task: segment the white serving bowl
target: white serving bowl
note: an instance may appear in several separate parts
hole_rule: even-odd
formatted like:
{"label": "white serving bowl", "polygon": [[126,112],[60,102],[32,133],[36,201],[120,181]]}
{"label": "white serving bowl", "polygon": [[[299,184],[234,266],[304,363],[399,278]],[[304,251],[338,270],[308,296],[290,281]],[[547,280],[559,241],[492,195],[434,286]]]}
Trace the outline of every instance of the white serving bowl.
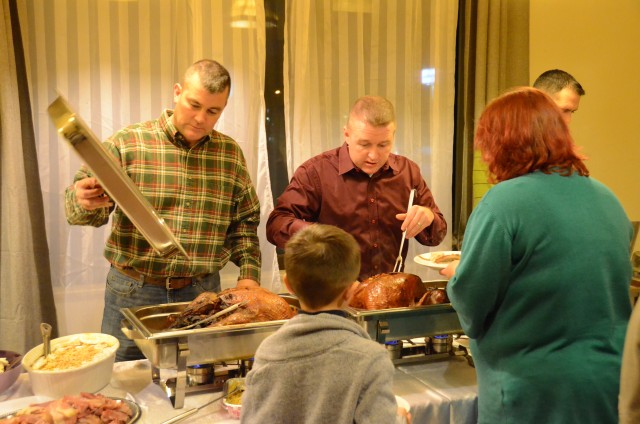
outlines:
{"label": "white serving bowl", "polygon": [[[0,395],[11,386],[13,385],[18,378],[22,370],[22,367],[20,361],[22,360],[18,360],[18,362],[10,369],[0,373]],[[0,350],[0,358],[5,358],[10,363],[16,358],[20,357],[20,354],[12,351]]]}
{"label": "white serving bowl", "polygon": [[30,350],[22,359],[22,366],[28,372],[32,390],[35,395],[57,398],[67,395],[76,395],[82,392],[95,393],[108,384],[111,378],[115,359],[115,353],[119,346],[118,340],[110,335],[99,333],[82,333],[61,337],[51,340],[51,352],[55,354],[57,348],[70,343],[80,341],[85,344],[103,343],[108,344],[95,359],[78,367],[58,370],[46,370],[34,369],[34,363],[44,355],[44,348],[41,344]]}

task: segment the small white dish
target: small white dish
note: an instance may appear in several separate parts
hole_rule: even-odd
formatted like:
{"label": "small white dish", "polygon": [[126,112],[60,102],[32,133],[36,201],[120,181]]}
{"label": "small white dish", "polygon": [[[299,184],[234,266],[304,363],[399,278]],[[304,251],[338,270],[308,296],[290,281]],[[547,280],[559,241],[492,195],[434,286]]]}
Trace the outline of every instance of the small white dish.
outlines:
{"label": "small white dish", "polygon": [[436,261],[440,258],[454,255],[460,256],[461,251],[438,251],[436,252],[431,252],[418,255],[414,257],[414,261],[419,264],[426,266],[430,268],[440,270],[446,268],[451,260],[440,263]]}
{"label": "small white dish", "polygon": [[407,424],[411,421],[410,420],[408,416],[410,411],[410,407],[409,403],[405,399],[401,397],[396,395],[395,398],[396,398],[396,402],[398,406],[404,408],[406,412],[406,415],[401,415],[398,411],[397,416],[402,418],[400,422]]}

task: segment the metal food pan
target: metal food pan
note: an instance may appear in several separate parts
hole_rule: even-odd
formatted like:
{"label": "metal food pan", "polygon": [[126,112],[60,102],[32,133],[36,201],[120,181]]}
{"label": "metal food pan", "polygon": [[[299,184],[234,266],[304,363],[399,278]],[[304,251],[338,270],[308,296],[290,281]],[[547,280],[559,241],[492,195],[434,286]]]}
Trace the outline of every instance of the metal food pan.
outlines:
{"label": "metal food pan", "polygon": [[164,220],[157,212],[131,179],[108,152],[80,116],[76,114],[68,103],[63,97],[59,96],[48,106],[48,113],[60,135],[66,139],[91,170],[102,186],[159,255],[168,257],[180,253],[189,260],[187,253]]}
{"label": "metal food pan", "polygon": [[[459,334],[463,333],[458,316],[450,303],[443,304],[375,310],[363,310],[349,307],[345,308],[351,319],[355,320],[369,335],[374,340],[383,343],[395,340],[404,340],[440,334]],[[426,288],[445,288],[447,280],[423,282]]]}
{"label": "metal food pan", "polygon": [[[178,358],[185,354],[187,366],[232,360],[252,358],[260,343],[284,324],[288,320],[282,320],[207,328],[180,330],[165,329],[168,315],[181,313],[190,302],[179,302],[166,304],[143,306],[131,308],[122,308],[121,312],[125,318],[121,323],[122,330],[129,339],[133,340],[144,355],[155,368],[173,369],[178,367]],[[297,299],[291,296],[281,296],[296,310],[299,306]]]}

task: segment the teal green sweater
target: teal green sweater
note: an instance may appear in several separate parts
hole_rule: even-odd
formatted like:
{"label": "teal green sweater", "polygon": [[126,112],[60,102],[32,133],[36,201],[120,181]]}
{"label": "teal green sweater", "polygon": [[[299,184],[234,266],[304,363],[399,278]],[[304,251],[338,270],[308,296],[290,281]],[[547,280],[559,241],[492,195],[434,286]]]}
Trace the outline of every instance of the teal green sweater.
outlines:
{"label": "teal green sweater", "polygon": [[593,178],[536,172],[500,183],[490,190],[472,213],[464,237],[461,260],[447,290],[465,332],[471,339],[471,348],[478,375],[480,423],[559,423],[592,423],[596,424],[617,423],[617,401],[621,357],[626,327],[631,311],[629,288],[631,277],[630,246],[633,230],[624,210],[612,192]]}

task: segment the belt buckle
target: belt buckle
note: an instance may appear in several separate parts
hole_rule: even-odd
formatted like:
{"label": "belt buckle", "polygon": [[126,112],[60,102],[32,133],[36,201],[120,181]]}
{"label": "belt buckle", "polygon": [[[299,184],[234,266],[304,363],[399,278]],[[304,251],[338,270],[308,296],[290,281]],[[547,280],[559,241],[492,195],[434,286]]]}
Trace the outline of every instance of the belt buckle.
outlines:
{"label": "belt buckle", "polygon": [[165,289],[168,290],[172,290],[175,288],[171,287],[171,281],[172,277],[166,277],[165,282]]}
{"label": "belt buckle", "polygon": [[191,283],[179,285],[179,287],[172,287],[171,280],[185,280],[189,277],[166,277],[165,282],[165,288],[168,290],[180,289],[188,286],[192,284],[192,281]]}

